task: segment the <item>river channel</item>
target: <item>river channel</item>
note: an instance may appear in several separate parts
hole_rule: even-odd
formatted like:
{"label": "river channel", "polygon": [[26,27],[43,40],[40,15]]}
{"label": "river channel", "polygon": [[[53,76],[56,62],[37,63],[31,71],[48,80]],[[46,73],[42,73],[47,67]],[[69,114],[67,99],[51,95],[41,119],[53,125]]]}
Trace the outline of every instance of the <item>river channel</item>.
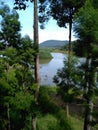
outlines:
{"label": "river channel", "polygon": [[[66,59],[68,55],[67,54],[57,53],[51,53],[52,57],[53,57],[52,60],[48,61],[50,60],[44,60],[44,61],[40,63],[40,77],[41,81],[40,79],[41,85],[54,86],[56,85],[53,83],[53,79],[54,75],[56,75],[58,69],[62,68],[64,66],[63,62],[65,57]],[[85,58],[78,58],[79,62],[78,61],[78,65],[82,65],[80,64],[85,62]]]}
{"label": "river channel", "polygon": [[41,84],[42,85],[55,86],[54,82],[53,84],[53,79],[54,75],[58,72],[56,71],[64,66],[63,65],[64,58],[68,57],[67,56],[66,54],[58,53],[51,53],[52,57],[53,57],[52,60],[48,61],[46,62],[48,63],[41,63],[40,66],[40,70]]}

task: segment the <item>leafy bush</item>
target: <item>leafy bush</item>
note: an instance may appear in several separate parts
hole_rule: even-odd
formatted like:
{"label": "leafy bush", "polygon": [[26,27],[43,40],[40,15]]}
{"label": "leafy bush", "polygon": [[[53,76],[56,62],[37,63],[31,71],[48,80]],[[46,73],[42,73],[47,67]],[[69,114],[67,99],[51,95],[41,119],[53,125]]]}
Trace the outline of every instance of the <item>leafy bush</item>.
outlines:
{"label": "leafy bush", "polygon": [[[59,117],[61,118],[58,118],[57,116],[49,114],[47,114],[44,116],[40,115],[42,116],[38,117],[37,126],[37,130],[66,130],[64,129],[69,130],[75,130],[72,128],[71,127],[69,123],[71,123],[67,120],[66,119],[66,115],[63,115],[63,117],[61,120],[62,115],[62,114],[60,113],[58,114],[61,114]],[[66,113],[62,113],[64,114]]]}
{"label": "leafy bush", "polygon": [[59,127],[59,121],[57,120],[55,116],[48,114],[47,115],[39,117],[38,119],[37,130],[61,130],[59,129],[60,125]]}

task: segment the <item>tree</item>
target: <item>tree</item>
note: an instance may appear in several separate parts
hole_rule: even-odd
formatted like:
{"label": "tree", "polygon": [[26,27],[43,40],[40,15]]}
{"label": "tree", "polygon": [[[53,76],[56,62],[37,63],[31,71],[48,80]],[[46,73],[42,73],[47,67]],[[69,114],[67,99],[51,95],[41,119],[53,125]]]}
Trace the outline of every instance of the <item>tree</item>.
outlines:
{"label": "tree", "polygon": [[92,99],[94,94],[94,90],[96,86],[95,84],[96,82],[96,76],[95,78],[96,73],[97,69],[96,71],[95,60],[97,65],[97,60],[96,62],[97,57],[94,57],[94,56],[96,52],[93,51],[96,45],[97,47],[98,41],[97,35],[98,33],[98,22],[97,17],[98,15],[97,10],[94,9],[92,5],[90,0],[87,0],[84,7],[80,9],[79,15],[78,16],[76,20],[75,29],[75,31],[80,42],[84,47],[83,51],[85,55],[86,59],[85,68],[84,67],[85,72],[84,89],[84,97],[86,101],[86,108],[84,124],[84,130],[91,130],[92,128],[92,123],[93,119],[92,115],[93,109],[93,103]]}
{"label": "tree", "polygon": [[0,42],[4,43],[5,46],[16,47],[20,44],[20,40],[19,42],[21,36],[20,33],[19,34],[21,28],[20,27],[20,22],[18,21],[19,17],[19,16],[15,10],[11,11],[10,11],[9,7],[5,5],[5,6],[2,5],[0,9],[0,15],[2,16],[1,27],[0,38],[2,41]]}
{"label": "tree", "polygon": [[22,42],[20,47],[18,49],[18,53],[17,51],[18,58],[17,56],[16,61],[18,61],[19,66],[15,65],[14,66],[16,70],[16,76],[18,79],[18,84],[22,87],[24,88],[25,85],[27,88],[33,85],[34,83],[34,75],[33,77],[34,73],[33,71],[34,65],[34,58],[35,50],[33,48],[33,42],[30,38],[30,37],[26,35],[26,36],[21,39],[21,43]]}
{"label": "tree", "polygon": [[[72,46],[71,41],[72,29],[73,19],[75,14],[79,9],[82,5],[83,7],[84,1],[82,0],[80,1],[76,0],[72,1],[74,0],[40,0],[41,5],[40,3],[39,8],[39,20],[42,24],[49,20],[52,17],[56,20],[59,27],[63,27],[66,28],[68,23],[69,27],[69,40],[68,55],[68,64],[70,70],[71,66],[70,68],[71,65],[72,56],[71,58]],[[67,83],[70,89],[70,78],[69,81]],[[68,77],[72,76],[71,75],[71,73],[67,73],[70,75]]]}
{"label": "tree", "polygon": [[[40,86],[40,82],[39,69],[39,46],[38,31],[38,17],[37,6],[38,8],[37,3],[38,3],[37,0],[30,0],[30,2],[34,2],[34,48],[36,52],[35,55],[34,59],[35,65],[35,82],[37,85],[36,91],[35,94],[35,104],[38,105],[38,95]],[[26,9],[26,3],[24,2],[28,1],[29,3],[29,0],[21,0],[23,1],[19,0],[15,0],[15,3],[16,7],[14,8],[19,9]],[[33,125],[33,130],[36,130],[36,113],[32,115],[32,121],[33,119],[32,125],[33,123],[32,127]]]}
{"label": "tree", "polygon": [[[69,115],[69,103],[74,101],[75,97],[79,95],[80,93],[81,87],[82,89],[82,83],[81,85],[82,81],[83,74],[82,71],[77,67],[76,67],[79,61],[74,57],[71,60],[70,64],[70,68],[69,69],[69,64],[67,59],[64,60],[64,66],[63,68],[58,70],[56,75],[55,75],[53,79],[54,83],[56,83],[56,84],[58,87],[58,95],[59,93],[66,104],[66,108],[67,118]],[[70,84],[67,83],[69,82]]]}
{"label": "tree", "polygon": [[[34,84],[33,70],[34,62],[34,56],[35,52],[33,46],[33,41],[28,37],[30,36],[26,36],[22,39],[21,36],[19,32],[20,28],[20,23],[18,20],[19,17],[16,17],[19,15],[14,11],[10,10],[9,6],[2,5],[0,9],[0,13],[2,17],[0,35],[0,83],[0,106],[2,109],[2,113],[0,113],[0,124],[1,122],[0,129],[3,130],[9,129],[15,130],[19,129],[23,129],[27,126],[25,126],[27,117],[32,115],[31,114],[35,111],[33,106],[34,102],[34,91],[35,93]],[[11,29],[12,31],[10,36],[10,33]],[[13,39],[12,37],[13,34]]]}
{"label": "tree", "polygon": [[42,24],[43,23],[47,21],[51,18],[51,16],[56,20],[59,27],[65,27],[66,29],[66,24],[69,24],[69,56],[72,50],[71,43],[71,36],[72,26],[74,15],[83,4],[84,4],[82,0],[80,1],[76,0],[72,1],[74,0],[51,0],[52,1],[48,0],[40,0],[41,5],[40,3],[39,8],[39,20]]}
{"label": "tree", "polygon": [[[14,55],[15,57],[16,53],[15,49],[10,48],[12,47],[14,47],[17,45],[14,43],[17,43],[20,35],[19,36],[20,27],[20,23],[18,21],[18,14],[14,11],[10,12],[10,11],[9,7],[5,5],[2,3],[1,2],[0,14],[2,17],[1,25],[0,38],[1,49],[0,47],[1,51],[2,50],[0,54],[1,54],[1,66],[3,62],[4,63],[4,67],[5,71],[3,76],[1,74],[1,80],[5,81],[7,85],[3,85],[3,81],[2,84],[2,86],[0,87],[5,86],[9,86],[9,89],[8,90],[4,89],[4,92],[5,90],[7,94],[8,92],[8,97],[5,98],[8,98],[8,102],[6,102],[6,99],[4,103],[5,104],[7,105],[4,105],[2,103],[2,107],[5,107],[5,112],[6,110],[5,114],[7,111],[7,123],[6,128],[9,130],[10,130],[10,112],[9,101],[10,97],[9,93],[11,90],[11,86],[15,80],[12,81],[13,78],[14,80],[14,76],[11,80],[8,75],[9,75],[10,68],[10,64],[12,64],[11,60],[9,59],[12,58],[12,60]],[[5,95],[2,95],[2,99],[3,97]],[[13,55],[10,53],[13,52]],[[8,46],[10,47],[8,50]],[[13,37],[14,35],[14,39]],[[10,81],[10,85],[9,83]],[[10,52],[9,50],[10,49]]]}

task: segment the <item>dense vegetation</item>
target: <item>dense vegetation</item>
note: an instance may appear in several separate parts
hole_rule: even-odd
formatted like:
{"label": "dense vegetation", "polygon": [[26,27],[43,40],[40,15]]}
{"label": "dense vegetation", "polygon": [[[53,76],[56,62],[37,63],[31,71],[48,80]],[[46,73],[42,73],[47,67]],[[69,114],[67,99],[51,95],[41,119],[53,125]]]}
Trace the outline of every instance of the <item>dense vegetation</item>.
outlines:
{"label": "dense vegetation", "polygon": [[39,54],[39,59],[52,59],[51,50],[52,49],[45,48],[41,49],[40,47]]}
{"label": "dense vegetation", "polygon": [[[1,27],[0,32],[0,130],[64,130],[77,130],[81,129],[88,130],[98,130],[98,102],[97,104],[98,96],[98,87],[97,89],[98,78],[97,73],[98,75],[98,4],[97,0],[88,0],[82,1],[74,0],[54,0],[39,0],[39,20],[43,25],[45,21],[48,21],[51,15],[55,19],[60,27],[66,27],[66,24],[69,24],[69,44],[67,48],[69,52],[68,59],[65,59],[63,68],[59,69],[53,79],[57,86],[49,88],[48,86],[44,86],[40,87],[38,91],[36,91],[39,86],[38,77],[38,73],[36,63],[38,66],[37,58],[40,53],[40,58],[46,57],[51,58],[49,54],[50,50],[39,50],[38,44],[36,44],[38,39],[34,39],[34,42],[27,36],[22,37],[20,32],[21,30],[21,25],[19,21],[19,16],[16,10],[12,10],[6,5],[2,2],[0,6],[0,15],[1,19],[0,23]],[[71,42],[71,33],[72,25],[74,25],[73,28],[74,31],[78,40],[74,44],[73,48],[76,55],[85,57],[86,61],[83,65],[77,66],[77,59],[72,56],[71,49],[72,51]],[[25,1],[29,3],[29,0],[14,0],[18,5],[19,9],[25,9],[26,7]],[[34,4],[38,1],[34,0],[34,3]],[[83,125],[80,128],[79,125]],[[46,9],[48,5],[48,10]],[[32,3],[33,0],[30,0]],[[34,22],[37,23],[38,21]]]}
{"label": "dense vegetation", "polygon": [[26,36],[22,38],[20,32],[20,26],[19,17],[16,11],[15,10],[11,10],[8,6],[2,4],[0,8],[0,14],[2,18],[1,24],[0,37],[0,130],[4,130],[9,129],[18,130],[24,128],[25,122],[32,114],[33,110],[31,108],[34,103],[34,95],[32,95],[33,91],[34,78],[33,75],[33,70],[32,70],[34,63],[33,59],[34,55],[33,42],[29,37],[30,36]]}

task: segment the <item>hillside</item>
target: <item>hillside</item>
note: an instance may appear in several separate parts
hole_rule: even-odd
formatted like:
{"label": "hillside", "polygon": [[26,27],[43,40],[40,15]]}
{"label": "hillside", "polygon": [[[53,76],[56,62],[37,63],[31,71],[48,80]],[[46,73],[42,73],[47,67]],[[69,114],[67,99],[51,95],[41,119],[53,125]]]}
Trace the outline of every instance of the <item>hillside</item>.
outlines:
{"label": "hillside", "polygon": [[69,42],[67,40],[63,41],[59,40],[48,40],[46,41],[45,41],[41,43],[40,43],[39,47],[42,48],[46,47],[49,48],[59,48],[63,46]]}

